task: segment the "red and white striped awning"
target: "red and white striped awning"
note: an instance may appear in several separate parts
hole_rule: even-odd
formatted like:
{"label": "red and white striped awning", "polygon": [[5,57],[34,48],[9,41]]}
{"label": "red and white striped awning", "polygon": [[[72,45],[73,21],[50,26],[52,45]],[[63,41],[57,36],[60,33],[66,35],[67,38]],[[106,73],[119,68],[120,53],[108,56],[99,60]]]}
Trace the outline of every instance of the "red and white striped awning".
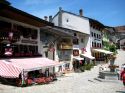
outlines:
{"label": "red and white striped awning", "polygon": [[2,77],[11,78],[15,78],[19,77],[19,74],[23,71],[31,71],[41,69],[44,67],[47,67],[59,65],[59,62],[56,62],[47,58],[22,58],[18,59],[11,59],[8,61],[4,60],[0,60],[0,76]]}
{"label": "red and white striped awning", "polygon": [[10,78],[15,78],[19,77],[19,75],[21,72],[21,68],[17,67],[10,63],[4,60],[0,60],[0,75],[1,77]]}

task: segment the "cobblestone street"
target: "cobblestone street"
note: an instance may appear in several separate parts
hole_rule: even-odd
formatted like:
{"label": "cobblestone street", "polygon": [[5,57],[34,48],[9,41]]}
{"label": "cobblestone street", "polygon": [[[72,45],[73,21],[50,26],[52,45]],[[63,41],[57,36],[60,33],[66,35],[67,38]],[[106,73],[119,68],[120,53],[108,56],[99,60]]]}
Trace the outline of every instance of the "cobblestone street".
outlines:
{"label": "cobblestone street", "polygon": [[[0,84],[0,93],[125,93],[125,89],[121,81],[119,80],[112,80],[108,82],[109,81],[101,81],[94,79],[98,77],[99,65],[97,66],[95,66],[92,70],[83,72],[84,73],[73,73],[67,74],[63,77],[59,77],[58,80],[49,84],[43,85],[37,85],[25,87],[24,88],[11,86],[5,85]],[[121,50],[117,52],[120,53],[116,56],[118,56],[115,63],[116,64],[120,66],[121,66],[121,64],[125,63],[125,51],[121,51]]]}

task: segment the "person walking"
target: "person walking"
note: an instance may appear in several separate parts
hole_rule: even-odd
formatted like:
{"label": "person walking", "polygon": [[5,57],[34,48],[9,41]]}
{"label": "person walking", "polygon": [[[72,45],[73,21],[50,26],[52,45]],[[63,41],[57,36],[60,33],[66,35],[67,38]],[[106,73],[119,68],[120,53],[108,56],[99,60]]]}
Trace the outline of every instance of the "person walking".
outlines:
{"label": "person walking", "polygon": [[121,72],[121,73],[120,77],[123,82],[124,87],[125,85],[125,67]]}

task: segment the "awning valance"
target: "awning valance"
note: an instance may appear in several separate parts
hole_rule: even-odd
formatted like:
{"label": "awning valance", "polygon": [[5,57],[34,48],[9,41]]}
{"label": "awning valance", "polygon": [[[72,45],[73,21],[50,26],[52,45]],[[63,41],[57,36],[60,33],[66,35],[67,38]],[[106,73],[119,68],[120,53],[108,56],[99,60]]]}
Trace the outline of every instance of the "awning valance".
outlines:
{"label": "awning valance", "polygon": [[0,60],[0,75],[1,77],[10,78],[18,78],[20,73],[23,71],[32,71],[42,69],[44,67],[48,67],[55,66],[59,64],[59,62],[56,62],[47,58],[24,58],[20,59],[10,59],[9,61],[5,60]]}
{"label": "awning valance", "polygon": [[106,54],[112,54],[114,53],[103,49],[93,49],[92,51],[100,52]]}
{"label": "awning valance", "polygon": [[78,61],[83,60],[85,59],[83,58],[82,58],[78,56],[79,57],[73,57],[73,60],[80,60]]}
{"label": "awning valance", "polygon": [[92,54],[90,54],[84,53],[86,54],[81,54],[81,56],[85,57],[92,60],[96,58],[90,55]]}

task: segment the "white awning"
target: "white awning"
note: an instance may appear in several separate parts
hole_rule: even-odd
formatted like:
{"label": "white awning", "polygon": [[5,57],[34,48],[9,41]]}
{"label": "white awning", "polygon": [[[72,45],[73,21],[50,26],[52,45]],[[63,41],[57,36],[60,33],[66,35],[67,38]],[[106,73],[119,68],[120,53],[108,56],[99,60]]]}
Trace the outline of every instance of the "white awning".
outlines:
{"label": "white awning", "polygon": [[84,60],[84,58],[82,58],[78,56],[79,57],[73,57],[73,60]]}
{"label": "white awning", "polygon": [[83,56],[87,58],[92,60],[96,58],[90,55],[92,54],[90,54],[84,53],[86,54],[81,54],[81,56]]}
{"label": "white awning", "polygon": [[93,51],[100,52],[106,54],[112,54],[114,53],[103,49],[93,49]]}

